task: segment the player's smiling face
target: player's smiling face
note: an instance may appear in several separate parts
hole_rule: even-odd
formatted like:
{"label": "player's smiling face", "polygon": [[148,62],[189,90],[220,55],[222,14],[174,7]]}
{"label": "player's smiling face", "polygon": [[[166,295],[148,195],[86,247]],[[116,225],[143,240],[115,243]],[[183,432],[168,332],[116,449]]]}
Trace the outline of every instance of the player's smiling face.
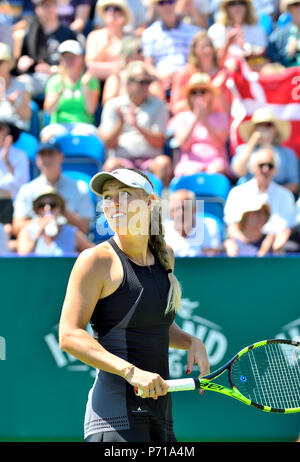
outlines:
{"label": "player's smiling face", "polygon": [[146,234],[148,233],[149,225],[149,208],[147,204],[147,195],[143,190],[127,186],[116,180],[111,180],[104,183],[102,191],[103,205],[103,211],[111,228],[119,234],[131,234],[136,235],[142,232]]}

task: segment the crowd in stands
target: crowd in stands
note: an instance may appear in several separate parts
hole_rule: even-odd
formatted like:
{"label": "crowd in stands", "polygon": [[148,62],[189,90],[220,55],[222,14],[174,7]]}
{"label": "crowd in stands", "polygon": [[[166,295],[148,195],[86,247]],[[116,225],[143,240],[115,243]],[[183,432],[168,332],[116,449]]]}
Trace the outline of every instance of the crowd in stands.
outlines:
{"label": "crowd in stands", "polygon": [[[66,157],[58,142],[64,136],[98,138],[103,146],[102,171],[112,171],[117,168],[138,168],[148,174],[159,194],[169,205],[169,215],[164,221],[165,237],[178,257],[225,255],[232,257],[274,255],[300,252],[299,152],[290,141],[294,135],[292,121],[278,116],[278,101],[264,103],[260,89],[255,86],[258,106],[252,105],[249,117],[242,117],[238,126],[234,126],[234,114],[242,104],[232,83],[232,75],[242,68],[250,82],[258,82],[261,75],[268,76],[276,84],[292,68],[300,67],[300,0],[124,0],[0,0],[0,255],[71,256],[104,240],[97,232],[97,205],[88,187],[88,183],[70,176],[65,167]],[[199,211],[199,197],[192,187],[172,188],[174,179],[198,175],[201,182],[206,177],[225,178],[229,185],[221,218],[206,212],[206,205]],[[29,156],[28,144],[19,142],[28,133],[36,143],[35,157]],[[291,118],[300,120],[300,105],[297,113]]]}

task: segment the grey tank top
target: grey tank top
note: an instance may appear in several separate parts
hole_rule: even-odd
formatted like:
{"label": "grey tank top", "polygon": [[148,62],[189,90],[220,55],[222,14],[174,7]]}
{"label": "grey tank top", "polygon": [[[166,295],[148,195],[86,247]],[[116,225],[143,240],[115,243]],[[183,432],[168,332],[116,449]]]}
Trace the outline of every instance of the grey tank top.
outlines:
{"label": "grey tank top", "polygon": [[[169,328],[174,319],[174,313],[165,314],[169,287],[169,281],[167,272],[162,266],[156,256],[154,266],[140,266],[132,262],[119,248],[112,237],[108,241],[121,260],[124,275],[121,284],[114,293],[98,301],[90,320],[94,336],[103,347],[111,353],[128,361],[141,369],[160,374],[165,379],[169,379],[168,351],[169,345]],[[84,437],[100,432],[132,429],[142,426],[154,425],[163,428],[166,433],[172,433],[173,429],[171,402],[171,394],[161,397],[157,400],[140,398],[135,395],[133,387],[122,378],[116,375],[97,370],[96,378],[92,388],[89,393],[85,416]]]}

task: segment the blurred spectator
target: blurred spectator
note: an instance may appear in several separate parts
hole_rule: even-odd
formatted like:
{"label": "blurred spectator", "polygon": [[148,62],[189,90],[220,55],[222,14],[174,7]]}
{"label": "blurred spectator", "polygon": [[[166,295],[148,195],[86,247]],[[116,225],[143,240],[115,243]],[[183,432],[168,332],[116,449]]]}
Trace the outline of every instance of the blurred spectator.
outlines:
{"label": "blurred spectator", "polygon": [[89,194],[88,187],[83,187],[82,183],[70,178],[63,174],[62,169],[62,165],[64,157],[57,146],[53,143],[40,144],[36,159],[36,164],[39,169],[41,174],[36,178],[21,187],[14,203],[14,208],[13,227],[16,236],[24,225],[35,216],[32,204],[35,198],[44,190],[46,186],[52,185],[64,199],[66,203],[66,207],[64,213],[68,223],[75,226],[85,233],[89,231],[90,222],[94,215],[94,207]]}
{"label": "blurred spectator", "polygon": [[269,38],[267,49],[267,54],[272,61],[280,63],[287,67],[296,66],[300,66],[300,37],[299,33],[300,23],[300,4],[299,0],[285,0],[284,4],[287,12],[289,12],[291,16],[291,22],[281,27],[277,27],[272,33]]}
{"label": "blurred spectator", "polygon": [[71,29],[77,36],[81,36],[84,33],[87,26],[90,14],[91,7],[90,6],[90,0],[57,0],[57,8],[58,16],[60,24]]}
{"label": "blurred spectator", "polygon": [[291,229],[294,225],[295,221],[295,203],[293,194],[287,189],[279,185],[273,181],[278,165],[278,158],[275,152],[270,148],[261,148],[251,155],[251,164],[250,169],[254,175],[252,179],[243,184],[234,187],[230,191],[225,205],[224,214],[224,221],[228,227],[228,237],[245,242],[245,236],[241,233],[238,225],[243,208],[243,204],[252,199],[257,198],[269,204],[272,214],[262,230],[266,233],[274,234],[275,238],[272,247],[273,251],[277,252],[282,248],[290,237]]}
{"label": "blurred spectator", "polygon": [[104,142],[108,151],[108,158],[103,166],[104,170],[111,171],[121,166],[128,168],[136,167],[142,170],[150,170],[168,186],[172,175],[172,165],[170,157],[163,154],[166,127],[168,119],[168,111],[166,103],[150,94],[149,87],[154,78],[149,72],[146,64],[141,61],[133,61],[126,67],[127,77],[127,94],[111,99],[104,105],[98,134]]}
{"label": "blurred spectator", "polygon": [[183,189],[171,193],[169,198],[170,204],[170,218],[167,218],[163,223],[166,243],[171,246],[176,257],[198,257],[208,252],[211,254],[220,250],[221,244],[221,238],[219,229],[216,221],[209,217],[205,217],[197,211],[196,198],[194,192]]}
{"label": "blurred spectator", "polygon": [[220,8],[214,24],[208,29],[208,33],[211,38],[220,58],[222,63],[227,54],[235,56],[243,56],[244,45],[248,44],[261,47],[265,50],[267,43],[267,39],[265,31],[258,23],[257,17],[251,0],[223,0],[220,4]]}
{"label": "blurred spectator", "polygon": [[207,0],[177,0],[176,5],[176,12],[182,17],[185,22],[207,29],[209,16],[212,11],[211,7],[211,3]]}
{"label": "blurred spectator", "polygon": [[199,31],[194,37],[192,41],[187,64],[184,67],[174,74],[170,98],[170,109],[173,114],[175,114],[183,110],[187,110],[188,108],[187,102],[184,96],[184,88],[193,74],[197,72],[200,72],[208,74],[213,82],[222,87],[220,94],[215,100],[215,109],[230,111],[231,101],[231,93],[225,84],[226,71],[219,66],[218,61],[217,54],[212,42],[206,31]]}
{"label": "blurred spectator", "polygon": [[65,202],[61,195],[52,187],[48,185],[36,198],[33,202],[32,207],[37,217],[29,221],[21,230],[17,239],[17,251],[19,255],[23,255],[32,254],[38,256],[61,256],[73,254],[95,246],[85,235],[84,233],[74,226],[68,224],[65,215]]}
{"label": "blurred spectator", "polygon": [[11,25],[9,24],[2,24],[0,21],[0,42],[4,43],[8,45],[11,52],[13,54],[14,47],[13,34],[13,29]]}
{"label": "blurred spectator", "polygon": [[98,79],[94,78],[90,71],[85,71],[84,52],[78,41],[68,40],[59,45],[58,50],[60,57],[59,73],[50,77],[47,84],[44,105],[44,109],[46,113],[50,114],[50,124],[41,129],[40,136],[41,141],[48,141],[51,137],[68,133],[88,135],[92,134],[96,134],[95,120],[94,116],[99,104],[99,100],[100,88]]}
{"label": "blurred spectator", "polygon": [[29,168],[29,161],[25,152],[14,147],[13,144],[18,138],[20,131],[17,127],[8,122],[4,119],[0,117],[0,223],[4,225],[4,229],[9,239],[12,238],[13,203],[13,202],[21,186],[28,182],[30,179]]}
{"label": "blurred spectator", "polygon": [[237,224],[240,233],[240,237],[226,239],[224,245],[227,255],[231,257],[242,256],[256,256],[261,257],[269,253],[272,253],[272,246],[274,239],[274,234],[265,234],[263,228],[269,219],[271,214],[269,205],[261,201],[261,199],[255,196],[250,196],[242,206]]}
{"label": "blurred spectator", "polygon": [[252,154],[260,148],[272,146],[273,150],[277,155],[279,159],[279,164],[273,180],[279,184],[291,190],[294,194],[298,194],[299,190],[299,163],[295,152],[291,149],[280,144],[290,137],[291,127],[288,121],[276,119],[271,111],[267,108],[261,108],[254,112],[252,119],[241,124],[239,128],[240,134],[246,143],[239,146],[232,160],[231,165],[233,172],[245,182],[254,176],[248,171],[248,165]]}
{"label": "blurred spectator", "polygon": [[228,175],[230,171],[229,161],[226,150],[226,144],[229,134],[229,118],[226,112],[214,111],[214,99],[217,93],[216,89],[211,83],[209,75],[202,73],[194,73],[185,88],[185,96],[190,110],[178,113],[171,121],[170,127],[179,145],[180,154],[179,159],[174,171],[175,176],[187,175],[204,171],[208,173],[219,173]]}
{"label": "blurred spectator", "polygon": [[[140,37],[143,31],[147,25],[148,20],[147,17],[147,11],[145,6],[143,0],[126,0],[126,4],[130,11],[130,21],[125,25],[123,29],[126,34],[133,35],[137,37]],[[93,20],[94,28],[104,27],[104,21],[99,15],[95,15]],[[99,6],[103,2],[107,0],[99,0]],[[120,3],[116,2],[116,5]]]}
{"label": "blurred spectator", "polygon": [[17,78],[12,75],[12,70],[14,67],[14,60],[11,52],[7,44],[3,43],[0,43],[0,117],[5,117],[6,120],[11,122],[20,128],[28,131],[30,127],[31,111],[32,113],[30,104],[31,100],[30,96],[22,82],[19,82]]}
{"label": "blurred spectator", "polygon": [[[108,76],[104,84],[102,96],[102,104],[103,104],[113,97],[120,96],[126,93],[126,67],[129,62],[141,60],[144,61],[144,59],[140,37],[128,36],[122,40],[122,46],[120,56],[120,70]],[[149,86],[149,92],[154,95],[162,99],[166,98],[162,83],[156,78]]]}
{"label": "blurred spectator", "polygon": [[57,68],[59,56],[57,49],[60,43],[69,39],[76,40],[76,34],[68,28],[60,25],[57,12],[57,5],[56,0],[32,0],[35,7],[35,14],[31,19],[23,43],[20,57],[17,62],[17,70],[20,75],[19,80],[23,81],[31,95],[35,97],[44,94],[47,82],[50,76],[57,73]]}
{"label": "blurred spectator", "polygon": [[[8,243],[8,236],[5,230],[4,224],[0,223],[0,255],[4,255],[10,253],[10,251]],[[0,212],[1,210],[1,205],[0,207]]]}
{"label": "blurred spectator", "polygon": [[146,61],[154,67],[158,77],[161,78],[164,84],[165,90],[170,90],[171,87],[173,74],[186,64],[192,39],[199,29],[198,27],[185,23],[176,15],[175,4],[175,0],[152,0],[155,5],[159,19],[145,29],[142,35],[143,50]]}
{"label": "blurred spectator", "polygon": [[131,18],[131,14],[126,2],[123,0],[98,0],[95,11],[104,22],[104,26],[99,29],[92,30],[87,36],[86,49],[86,64],[88,69],[92,71],[99,80],[104,81],[111,73],[120,71],[120,56],[122,40],[125,35],[124,26],[130,22]]}

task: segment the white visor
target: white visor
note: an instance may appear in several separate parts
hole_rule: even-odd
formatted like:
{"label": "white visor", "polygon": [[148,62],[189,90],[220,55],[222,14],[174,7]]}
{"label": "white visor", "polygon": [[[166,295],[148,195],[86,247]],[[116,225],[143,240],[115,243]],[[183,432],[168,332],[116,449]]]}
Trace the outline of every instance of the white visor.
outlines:
{"label": "white visor", "polygon": [[144,190],[148,194],[153,194],[153,188],[149,180],[144,177],[138,173],[134,171],[124,168],[118,169],[111,172],[101,172],[94,175],[90,182],[90,188],[95,194],[100,195],[102,194],[102,189],[104,182],[109,180],[115,179],[126,185],[130,187]]}

